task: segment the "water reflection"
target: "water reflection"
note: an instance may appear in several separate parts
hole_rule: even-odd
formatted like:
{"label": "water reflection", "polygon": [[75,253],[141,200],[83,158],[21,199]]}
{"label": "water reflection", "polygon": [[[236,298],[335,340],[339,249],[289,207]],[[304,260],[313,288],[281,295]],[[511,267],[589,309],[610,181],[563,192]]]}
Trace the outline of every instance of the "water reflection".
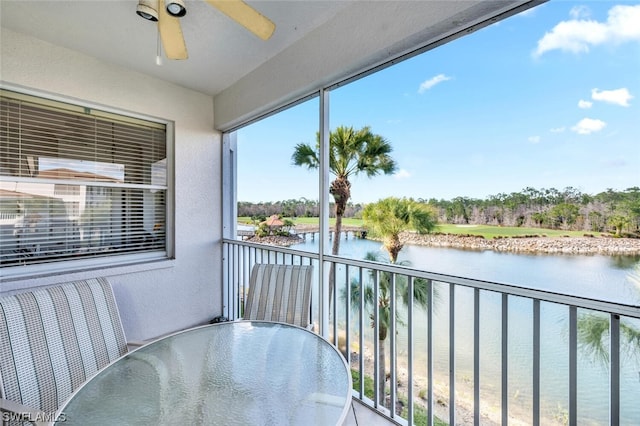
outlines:
{"label": "water reflection", "polygon": [[627,256],[615,255],[610,257],[610,263],[612,267],[619,269],[628,270],[633,268],[640,264],[640,256]]}

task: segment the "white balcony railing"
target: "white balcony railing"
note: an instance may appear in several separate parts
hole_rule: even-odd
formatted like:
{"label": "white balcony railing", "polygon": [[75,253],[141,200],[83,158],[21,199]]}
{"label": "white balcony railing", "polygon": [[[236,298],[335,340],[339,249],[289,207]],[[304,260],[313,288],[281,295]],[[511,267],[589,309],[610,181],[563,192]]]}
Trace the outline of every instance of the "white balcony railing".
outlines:
{"label": "white balcony railing", "polygon": [[[621,387],[621,378],[632,386],[631,393],[640,388],[639,334],[636,342],[629,341],[628,330],[640,331],[640,307],[559,294],[533,289],[438,274],[399,266],[325,255],[323,260],[336,289],[332,294],[329,328],[325,334],[340,348],[350,364],[355,376],[374,382],[368,391],[363,379],[354,385],[354,396],[399,424],[434,424],[436,416],[448,424],[481,423],[493,411],[493,423],[507,425],[517,418],[526,424],[540,425],[552,420],[557,423],[573,425],[586,423],[590,396],[606,406],[606,420],[611,426],[640,420],[635,401]],[[251,268],[256,263],[314,264],[316,268],[312,321],[317,325],[323,323],[319,307],[318,254],[302,251],[233,240],[223,240],[223,255],[225,315],[232,318],[241,316],[243,299]],[[585,349],[579,337],[590,331],[581,329],[589,318],[599,318],[598,324],[606,324],[604,348],[605,366],[595,360],[582,362]],[[525,363],[527,395],[518,402],[513,390],[512,371],[519,364]],[[605,370],[606,382],[588,390],[588,398],[579,392],[591,370]],[[549,375],[554,378],[554,387],[565,393],[559,406],[548,408],[547,393]],[[547,347],[554,347],[563,360],[558,367],[547,368]],[[426,291],[426,304],[422,307],[414,297],[404,298],[404,294],[415,294],[416,286]],[[545,324],[562,322],[561,332],[547,330]],[[374,309],[366,303],[383,300],[386,309]],[[457,418],[463,405],[467,408],[467,419]],[[379,364],[385,362],[386,376],[379,375]],[[381,331],[387,331],[385,340],[375,339]],[[468,328],[467,338],[461,337],[458,330]],[[515,345],[519,347],[519,356],[513,355]],[[447,397],[436,395],[436,388]],[[400,381],[403,386],[389,386]]]}

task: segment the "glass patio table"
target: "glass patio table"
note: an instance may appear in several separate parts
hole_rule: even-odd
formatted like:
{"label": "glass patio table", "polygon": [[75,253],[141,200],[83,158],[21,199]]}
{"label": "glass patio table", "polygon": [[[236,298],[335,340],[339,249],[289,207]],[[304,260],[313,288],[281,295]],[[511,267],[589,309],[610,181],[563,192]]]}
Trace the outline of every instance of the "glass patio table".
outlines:
{"label": "glass patio table", "polygon": [[257,321],[237,321],[198,327],[168,336],[132,351],[103,369],[74,392],[59,410],[60,425],[174,425],[178,424],[211,425],[328,425],[343,423],[351,402],[351,376],[349,367],[337,349],[324,339],[308,330],[287,324]]}

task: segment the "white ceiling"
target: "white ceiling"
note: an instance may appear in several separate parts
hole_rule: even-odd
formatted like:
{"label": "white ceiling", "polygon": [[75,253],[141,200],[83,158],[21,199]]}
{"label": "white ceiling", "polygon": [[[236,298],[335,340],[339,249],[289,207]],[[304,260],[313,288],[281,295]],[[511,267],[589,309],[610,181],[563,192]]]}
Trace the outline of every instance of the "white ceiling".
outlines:
{"label": "white ceiling", "polygon": [[73,1],[53,0],[43,1],[21,0],[0,0],[1,25],[14,31],[27,34],[54,44],[82,52],[99,59],[179,84],[214,96],[244,75],[303,37],[314,28],[330,19],[350,2],[342,1],[246,1],[276,24],[276,31],[270,40],[263,41],[202,0],[187,0],[187,15],[180,19],[189,55],[189,59],[182,61],[170,61],[165,58],[161,67],[155,64],[157,37],[157,25],[139,17],[136,13],[137,0],[91,0]]}
{"label": "white ceiling", "polygon": [[0,0],[1,27],[95,57],[100,60],[180,85],[216,97],[216,118],[222,128],[228,127],[255,114],[294,99],[318,87],[322,87],[352,76],[412,51],[473,30],[546,0],[277,0],[246,0],[249,4],[277,24],[275,32],[269,40],[263,41],[202,0],[187,0],[187,15],[180,19],[189,55],[188,60],[172,61],[165,58],[161,66],[156,65],[157,25],[136,15],[137,0]]}

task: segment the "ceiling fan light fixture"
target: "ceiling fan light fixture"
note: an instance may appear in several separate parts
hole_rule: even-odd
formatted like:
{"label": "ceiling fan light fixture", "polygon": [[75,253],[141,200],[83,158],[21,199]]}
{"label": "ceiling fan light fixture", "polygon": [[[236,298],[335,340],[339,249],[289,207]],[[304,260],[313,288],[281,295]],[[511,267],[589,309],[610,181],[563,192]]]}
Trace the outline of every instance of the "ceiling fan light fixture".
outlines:
{"label": "ceiling fan light fixture", "polygon": [[165,0],[165,4],[167,12],[172,16],[177,17],[182,17],[186,15],[186,8],[183,0]]}
{"label": "ceiling fan light fixture", "polygon": [[136,9],[136,13],[143,18],[150,21],[158,21],[158,13],[156,9],[157,5],[157,2],[153,0],[139,0],[138,5]]}

